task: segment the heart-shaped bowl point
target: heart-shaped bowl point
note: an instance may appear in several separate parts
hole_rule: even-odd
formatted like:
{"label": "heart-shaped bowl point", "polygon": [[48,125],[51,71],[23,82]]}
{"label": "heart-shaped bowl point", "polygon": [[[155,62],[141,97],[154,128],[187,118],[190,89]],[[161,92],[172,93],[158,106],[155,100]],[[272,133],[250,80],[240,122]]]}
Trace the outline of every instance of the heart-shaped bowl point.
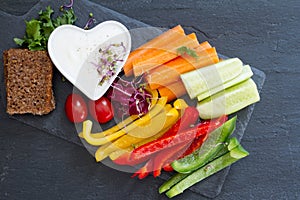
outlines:
{"label": "heart-shaped bowl point", "polygon": [[106,21],[89,30],[85,30],[73,25],[62,25],[55,29],[50,35],[48,43],[48,50],[51,60],[64,77],[69,80],[72,84],[92,100],[96,100],[103,96],[122,69],[127,59],[131,49],[131,37],[127,28],[122,24],[116,21]]}

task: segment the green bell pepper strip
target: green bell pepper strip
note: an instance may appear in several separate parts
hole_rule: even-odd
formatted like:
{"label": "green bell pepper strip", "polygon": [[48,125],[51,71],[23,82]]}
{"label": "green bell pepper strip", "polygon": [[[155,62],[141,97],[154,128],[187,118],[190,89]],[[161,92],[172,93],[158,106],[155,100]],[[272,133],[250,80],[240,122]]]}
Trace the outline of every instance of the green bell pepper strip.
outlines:
{"label": "green bell pepper strip", "polygon": [[236,126],[236,116],[226,122],[221,126],[217,129],[210,133],[208,137],[201,147],[193,153],[181,159],[174,161],[171,165],[175,171],[182,173],[189,173],[199,168],[204,165],[217,155],[220,150],[224,148],[225,143],[229,137],[233,132]]}
{"label": "green bell pepper strip", "polygon": [[159,193],[162,194],[162,193],[167,191],[168,190],[173,186],[188,176],[190,174],[186,174],[178,173],[174,175],[170,178],[170,179],[164,182],[163,185],[162,184],[159,188]]}

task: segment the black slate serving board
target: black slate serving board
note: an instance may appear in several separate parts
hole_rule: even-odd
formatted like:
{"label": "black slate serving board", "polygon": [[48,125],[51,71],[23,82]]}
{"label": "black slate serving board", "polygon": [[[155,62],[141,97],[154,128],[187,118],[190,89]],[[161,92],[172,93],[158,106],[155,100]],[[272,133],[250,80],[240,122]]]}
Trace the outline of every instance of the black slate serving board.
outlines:
{"label": "black slate serving board", "polygon": [[[67,95],[74,91],[79,92],[68,82],[63,82],[61,74],[56,70],[55,70],[53,82],[56,104],[56,109],[48,115],[43,116],[21,115],[15,115],[10,117],[66,140],[81,146],[83,146],[82,142],[77,136],[77,129],[80,128],[69,122],[65,116],[64,109],[64,103]],[[78,18],[76,25],[82,28],[88,18],[88,15],[91,11],[98,23],[108,20],[115,20],[124,24],[130,31],[133,36],[132,44],[133,49],[149,39],[163,32],[161,28],[155,28],[136,20],[101,6],[88,1],[76,1],[73,8]],[[18,47],[13,42],[13,37],[22,37],[25,30],[25,25],[24,20],[29,20],[37,16],[38,11],[49,5],[58,13],[59,6],[61,5],[61,1],[55,0],[42,0],[37,4],[26,14],[22,16],[15,16],[0,12],[0,23],[4,25],[5,28],[0,29],[0,53],[2,54],[5,49],[14,48]],[[224,183],[226,177],[230,168],[229,167],[206,179],[200,183],[190,188],[193,192],[212,198],[219,194]],[[254,104],[236,113],[238,116],[237,127],[234,134],[239,140],[241,140],[251,116],[254,108]],[[265,81],[265,74],[261,71],[253,67],[252,68],[254,74],[253,78],[257,85],[260,92]],[[2,102],[4,102],[2,109],[5,109],[6,104],[5,99],[5,89],[3,73],[4,72],[0,72],[0,89]],[[170,175],[164,172],[161,179],[167,179]],[[143,30],[136,31],[138,28],[147,28],[142,35]],[[3,71],[3,60],[1,56],[1,70]],[[102,167],[101,163],[98,167]],[[143,184],[147,184],[146,180]],[[111,124],[106,125],[110,126]]]}

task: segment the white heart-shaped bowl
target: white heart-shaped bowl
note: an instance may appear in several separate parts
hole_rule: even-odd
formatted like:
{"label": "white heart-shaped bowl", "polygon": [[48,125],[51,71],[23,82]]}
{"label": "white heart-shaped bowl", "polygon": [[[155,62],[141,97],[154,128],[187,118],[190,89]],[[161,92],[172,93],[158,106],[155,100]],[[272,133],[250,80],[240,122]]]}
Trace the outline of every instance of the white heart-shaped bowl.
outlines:
{"label": "white heart-shaped bowl", "polygon": [[[127,28],[122,24],[116,21],[106,21],[89,30],[85,30],[73,25],[62,25],[55,29],[51,34],[48,41],[48,51],[51,59],[54,64],[63,75],[66,78],[77,88],[89,98],[93,100],[96,100],[103,96],[119,73],[120,73],[130,52],[131,46],[131,37]],[[116,65],[115,74],[101,85],[98,84],[100,79],[96,64],[100,63],[99,48],[103,49],[107,47],[111,44],[121,44],[122,42],[125,51],[122,51],[122,57],[121,61],[118,61]]]}

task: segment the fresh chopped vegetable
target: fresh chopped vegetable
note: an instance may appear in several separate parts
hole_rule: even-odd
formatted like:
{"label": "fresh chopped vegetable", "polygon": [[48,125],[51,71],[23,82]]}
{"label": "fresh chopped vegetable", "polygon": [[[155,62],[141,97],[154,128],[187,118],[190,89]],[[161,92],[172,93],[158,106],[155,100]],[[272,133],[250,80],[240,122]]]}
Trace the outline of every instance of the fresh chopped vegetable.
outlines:
{"label": "fresh chopped vegetable", "polygon": [[[188,55],[184,55],[180,56],[175,59],[168,62],[150,71],[146,76],[147,83],[149,83],[151,89],[156,89],[162,86],[166,86],[175,81],[180,80],[180,75],[184,73],[188,72],[210,65],[214,64],[219,62],[219,58],[215,48],[209,48],[204,50],[200,43],[199,48],[196,48],[195,53],[197,54],[197,58],[192,57]],[[207,44],[203,44],[204,47]]]}
{"label": "fresh chopped vegetable", "polygon": [[202,93],[207,92],[213,88],[217,87],[235,78],[241,74],[242,70],[243,64],[241,60],[237,58],[233,58],[225,60],[218,63],[192,71],[185,73],[180,76],[191,99],[195,98]]}
{"label": "fresh chopped vegetable", "polygon": [[233,86],[222,91],[200,102],[198,102],[197,107],[198,110],[202,119],[208,119],[217,117],[224,114],[228,115],[236,112],[260,100],[260,97],[255,83],[252,79],[248,79],[248,80]]}
{"label": "fresh chopped vegetable", "polygon": [[128,132],[128,135],[142,139],[151,137],[157,133],[161,130],[166,129],[166,128],[171,126],[176,122],[179,117],[179,113],[177,109],[173,108],[170,104],[167,104],[163,110],[158,114],[155,116],[151,116],[151,120],[146,124],[143,126],[138,126],[134,129],[132,131]]}
{"label": "fresh chopped vegetable", "polygon": [[136,176],[138,176],[139,179],[142,179],[148,176],[151,171],[152,173],[153,169],[153,160],[151,159],[148,161],[147,161],[145,165],[138,170],[131,176],[132,178]]}
{"label": "fresh chopped vegetable", "polygon": [[173,103],[174,108],[175,108],[182,111],[182,110],[185,111],[185,109],[189,107],[189,106],[185,100],[181,98],[176,99]]}
{"label": "fresh chopped vegetable", "polygon": [[189,107],[185,108],[182,116],[160,139],[165,138],[172,136],[174,136],[182,131],[183,131],[191,127],[196,123],[199,116],[198,110],[191,106],[187,106]]}
{"label": "fresh chopped vegetable", "polygon": [[164,171],[169,172],[173,171],[173,169],[171,165],[170,164],[166,164],[163,168]]}
{"label": "fresh chopped vegetable", "polygon": [[175,161],[171,164],[174,170],[181,173],[189,173],[197,169],[205,164],[213,157],[222,149],[223,145],[229,136],[231,135],[235,128],[236,121],[236,117],[234,117],[226,122],[221,126],[220,127],[209,134],[207,139],[202,146],[191,154],[180,159]]}
{"label": "fresh chopped vegetable", "polygon": [[[130,157],[131,152],[136,148],[137,148],[154,140],[161,137],[167,130],[161,130],[160,132],[153,136],[145,139],[140,142],[130,146],[125,149],[120,149],[113,152],[108,156],[113,160],[114,164],[123,165],[133,166],[141,163],[148,159],[146,158],[142,160],[131,160]],[[120,155],[116,155],[116,158],[114,158],[115,156],[114,154],[118,154]]]}
{"label": "fresh chopped vegetable", "polygon": [[[124,119],[114,126],[101,132],[95,133],[93,133],[92,138],[96,139],[98,138],[102,138],[106,136],[110,135],[124,128],[130,124],[138,118],[140,117],[137,115],[133,115],[131,116],[130,116],[125,119]],[[151,108],[158,103],[157,102],[158,98],[158,94],[156,90],[152,90],[150,91],[152,96],[151,103]],[[79,133],[79,137],[83,138],[83,137],[82,133]]]}
{"label": "fresh chopped vegetable", "polygon": [[168,129],[164,129],[155,135],[149,138],[144,139],[140,142],[132,145],[124,149],[120,149],[113,152],[108,156],[112,159],[115,164],[133,166],[139,164],[148,159],[146,158],[142,160],[134,160],[136,161],[130,160],[130,155],[133,150],[143,145],[161,137],[170,127],[166,128]]}
{"label": "fresh chopped vegetable", "polygon": [[159,188],[159,193],[161,194],[167,191],[173,186],[188,176],[190,174],[186,174],[178,173],[174,175],[170,178],[170,179],[164,182]]}
{"label": "fresh chopped vegetable", "polygon": [[206,140],[207,139],[209,134],[205,134],[207,135],[204,135],[194,139],[193,141],[186,150],[179,158],[182,158],[189,155],[193,153],[202,146],[202,145]]}
{"label": "fresh chopped vegetable", "polygon": [[[177,120],[175,124],[173,124],[171,128],[170,127],[167,131],[163,131],[163,135],[160,137],[159,138],[160,139],[174,135],[175,135],[180,131],[186,130],[196,122],[198,118],[198,111],[193,107],[186,107],[188,108],[184,109],[184,113],[182,117]],[[145,160],[143,159],[137,159],[135,160],[131,159],[130,161],[129,156],[130,158],[130,154],[127,154],[128,158],[124,156],[114,161],[116,163],[121,163],[129,165],[134,165],[143,161]],[[141,146],[142,145],[136,145],[135,147],[137,148]],[[152,141],[154,141],[154,139],[149,141],[148,142],[144,144],[146,144]],[[159,139],[157,138],[159,137],[155,138],[155,139]],[[132,151],[134,149],[133,147]]]}
{"label": "fresh chopped vegetable", "polygon": [[147,91],[146,87],[142,82],[142,76],[141,78],[137,78],[130,81],[128,81],[119,77],[116,80],[111,86],[112,89],[110,90],[109,97],[113,103],[116,110],[117,116],[118,117],[122,119],[127,116],[130,115],[138,115],[140,116],[146,114],[149,110],[151,106],[151,101],[152,97],[150,93]]}
{"label": "fresh chopped vegetable", "polygon": [[170,102],[186,94],[186,90],[181,80],[178,80],[168,85],[164,86],[158,88],[158,91],[161,96],[164,96],[168,98],[168,102]]}
{"label": "fresh chopped vegetable", "polygon": [[131,157],[132,160],[137,160],[145,158],[143,157],[148,157],[164,149],[164,148],[168,148],[177,145],[177,144],[190,142],[195,138],[199,137],[206,134],[211,131],[212,131],[220,126],[227,120],[227,116],[223,116],[217,119],[205,121],[200,123],[194,127],[188,129],[180,132],[178,134],[169,136],[170,137],[164,137],[160,139],[151,142],[147,144],[143,145],[136,149],[132,152]]}
{"label": "fresh chopped vegetable", "polygon": [[[143,126],[148,123],[152,118],[153,117],[160,113],[161,109],[162,110],[166,103],[167,99],[165,98],[160,98],[157,103],[149,112],[122,129],[110,135],[106,136],[102,138],[96,138],[91,134],[86,134],[84,138],[88,141],[88,143],[96,146],[105,144],[113,141],[128,133],[130,131],[139,126]],[[96,161],[100,161],[108,156],[108,154],[103,152],[101,149],[98,149],[95,154]]]}
{"label": "fresh chopped vegetable", "polygon": [[26,30],[25,34],[23,38],[14,38],[15,43],[20,46],[29,48],[31,50],[46,50],[47,48],[47,43],[50,35],[53,30],[57,27],[64,24],[74,24],[77,18],[76,17],[72,8],[68,9],[64,9],[62,12],[62,15],[57,17],[56,19],[52,19],[52,14],[54,13],[53,9],[49,6],[47,6],[45,10],[41,10],[39,13],[39,17],[37,19],[33,19],[25,22],[26,24]]}
{"label": "fresh chopped vegetable", "polygon": [[[170,198],[176,196],[181,193],[186,189],[206,178],[219,171],[225,168],[239,160],[249,155],[249,153],[239,144],[237,144],[239,145],[232,149],[227,153],[217,158],[200,168],[181,180],[179,179],[183,177],[180,177],[180,175],[176,181],[174,178],[174,182],[180,180],[179,182],[174,185],[171,189],[166,192],[166,195]],[[159,191],[164,191],[168,186],[165,185],[163,189]],[[231,139],[236,141],[234,141],[234,143],[238,143],[236,138]]]}
{"label": "fresh chopped vegetable", "polygon": [[[161,173],[162,168],[166,165],[167,165],[179,157],[186,150],[189,145],[189,143],[182,143],[172,147],[164,149],[157,154],[150,158],[149,159],[153,161],[153,166],[152,168],[153,172],[153,176],[156,177],[160,175]],[[197,109],[196,111],[194,107],[186,107],[188,108],[184,109],[184,113],[182,117],[161,137],[159,138],[161,139],[166,137],[170,137],[172,135],[176,135],[178,131],[180,131],[188,129],[191,125],[195,123],[198,118],[198,114]],[[137,164],[137,160],[129,160],[129,162],[131,161]],[[147,158],[142,158],[144,159],[140,159],[140,161],[143,161]]]}
{"label": "fresh chopped vegetable", "polygon": [[188,148],[189,144],[189,143],[182,143],[177,145],[163,150],[154,156],[153,161],[154,159],[153,170],[153,176],[156,177],[160,176],[161,172],[161,171],[165,165],[168,165],[182,155],[183,152]]}
{"label": "fresh chopped vegetable", "polygon": [[201,101],[208,97],[209,97],[219,92],[224,90],[225,89],[235,85],[244,81],[250,78],[253,74],[253,73],[250,66],[248,65],[244,65],[241,74],[239,75],[235,78],[223,84],[211,89],[206,92],[202,93],[197,96],[198,101]]}
{"label": "fresh chopped vegetable", "polygon": [[[192,172],[190,173],[178,173],[174,175],[168,180],[163,183],[164,184],[159,187],[159,192],[160,194],[167,191],[168,190],[182,180],[189,176]],[[233,149],[239,146],[240,145],[237,139],[235,138],[230,138],[222,147],[222,148],[219,152],[215,157],[209,159],[208,162],[210,162],[217,158],[218,158],[224,155]]]}
{"label": "fresh chopped vegetable", "polygon": [[133,74],[133,61],[148,51],[151,51],[151,48],[156,47],[154,48],[159,48],[164,46],[166,44],[176,39],[178,34],[183,35],[184,35],[184,31],[182,27],[179,25],[177,26],[172,28],[149,41],[130,53],[126,62],[123,68],[126,76],[129,76]]}
{"label": "fresh chopped vegetable", "polygon": [[[109,156],[115,164],[134,166],[144,163],[132,177],[144,178],[152,173],[154,177],[160,176],[162,170],[179,172],[168,181],[159,189],[160,193],[165,192],[170,197],[176,196],[187,188],[240,159],[248,155],[235,138],[228,140],[235,127],[236,117],[227,121],[227,115],[235,112],[245,106],[257,101],[257,99],[239,105],[241,95],[238,89],[231,93],[220,93],[225,87],[225,92],[249,79],[253,74],[249,66],[244,66],[239,58],[234,58],[220,61],[216,49],[207,42],[199,44],[195,33],[186,36],[181,26],[176,26],[132,52],[123,68],[126,76],[131,75],[134,71],[135,79],[117,77],[107,95],[117,110],[119,118],[130,117],[105,132],[91,134],[91,121],[85,121],[81,136],[91,145],[99,146],[95,154],[96,161],[98,162]],[[96,64],[101,79],[99,84],[102,84],[114,74],[114,70],[111,66],[122,60],[118,58],[110,48],[115,47],[125,47],[121,45],[113,44],[104,50],[100,49],[100,62]],[[196,97],[200,100],[211,97],[198,103],[197,108],[189,106],[181,99],[177,99],[174,103],[174,107],[166,103],[174,100],[187,92],[192,99]],[[225,104],[231,105],[231,101],[233,106],[228,109],[232,112],[218,113],[220,109],[212,107],[213,111],[209,110],[211,106],[209,100],[218,104],[224,103],[219,97],[228,98]],[[199,117],[203,119],[211,119],[195,124]],[[90,21],[86,24],[87,29],[94,18],[90,14]],[[161,97],[154,106],[154,98],[158,98],[158,92]],[[250,91],[250,95],[255,96],[255,92]],[[156,95],[150,92],[156,90]],[[251,86],[246,90],[256,87]],[[144,79],[148,84],[143,83]]]}
{"label": "fresh chopped vegetable", "polygon": [[[150,138],[155,135],[161,132],[159,131],[161,130],[165,130],[176,122],[178,118],[178,111],[174,108],[169,109],[171,110],[164,110],[160,113],[152,118],[150,123],[143,126],[137,126],[133,129],[129,131],[128,132],[127,134],[119,138],[115,141],[111,143],[108,147],[102,150],[105,155],[109,155],[112,152],[117,150],[124,149],[140,142],[147,138]],[[161,122],[163,121],[164,123]]]}
{"label": "fresh chopped vegetable", "polygon": [[167,44],[158,48],[159,47],[150,47],[152,51],[148,51],[139,57],[134,60],[133,61],[133,71],[135,76],[139,76],[173,59],[177,57],[178,57],[177,49],[181,47],[181,46],[185,46],[192,49],[197,47],[199,44],[196,37],[196,39],[195,40],[194,34],[186,35],[184,35],[178,34],[176,39],[173,41],[171,41]]}

